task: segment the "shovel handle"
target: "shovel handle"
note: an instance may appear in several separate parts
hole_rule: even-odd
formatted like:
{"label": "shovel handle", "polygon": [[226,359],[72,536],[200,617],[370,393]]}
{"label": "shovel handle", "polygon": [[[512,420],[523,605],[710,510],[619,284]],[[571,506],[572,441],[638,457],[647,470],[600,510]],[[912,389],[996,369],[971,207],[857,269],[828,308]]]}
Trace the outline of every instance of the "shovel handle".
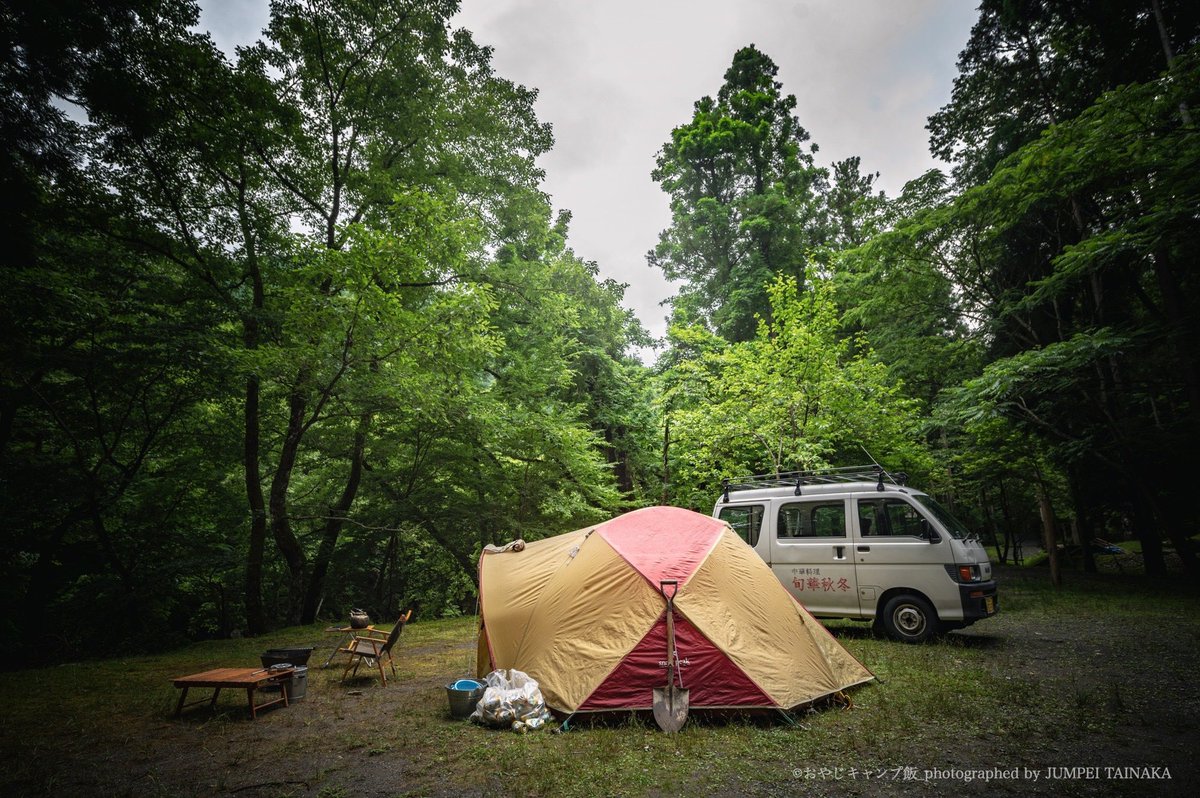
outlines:
{"label": "shovel handle", "polygon": [[[678,591],[678,580],[662,580],[660,583],[660,592],[668,602],[672,602]],[[666,590],[667,586],[671,586],[671,592],[669,596]]]}

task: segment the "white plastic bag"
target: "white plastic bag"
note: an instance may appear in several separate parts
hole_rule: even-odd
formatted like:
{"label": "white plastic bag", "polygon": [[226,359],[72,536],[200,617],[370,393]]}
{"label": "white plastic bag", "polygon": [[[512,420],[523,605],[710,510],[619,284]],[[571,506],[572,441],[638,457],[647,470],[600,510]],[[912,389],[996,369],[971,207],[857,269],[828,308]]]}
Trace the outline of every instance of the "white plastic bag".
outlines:
{"label": "white plastic bag", "polygon": [[510,669],[491,671],[484,680],[485,690],[470,718],[474,722],[498,728],[510,728],[518,733],[541,728],[552,718],[536,681],[523,672]]}

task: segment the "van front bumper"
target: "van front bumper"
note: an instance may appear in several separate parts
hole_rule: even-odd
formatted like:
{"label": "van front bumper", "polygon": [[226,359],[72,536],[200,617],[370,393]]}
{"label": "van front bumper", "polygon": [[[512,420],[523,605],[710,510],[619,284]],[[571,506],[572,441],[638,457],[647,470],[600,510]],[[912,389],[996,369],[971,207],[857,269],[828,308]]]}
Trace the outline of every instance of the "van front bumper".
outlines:
{"label": "van front bumper", "polygon": [[989,617],[997,613],[999,609],[997,586],[995,581],[982,582],[959,585],[960,597],[963,609],[963,627],[980,619]]}

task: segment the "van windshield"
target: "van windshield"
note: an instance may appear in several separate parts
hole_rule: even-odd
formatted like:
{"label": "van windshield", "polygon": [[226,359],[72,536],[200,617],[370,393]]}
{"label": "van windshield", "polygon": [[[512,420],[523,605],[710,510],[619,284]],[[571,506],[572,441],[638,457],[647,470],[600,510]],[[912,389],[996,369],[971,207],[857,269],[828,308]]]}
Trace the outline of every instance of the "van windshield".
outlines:
{"label": "van windshield", "polygon": [[916,493],[913,497],[925,508],[929,510],[954,539],[966,539],[970,534],[964,525],[946,509],[930,496]]}

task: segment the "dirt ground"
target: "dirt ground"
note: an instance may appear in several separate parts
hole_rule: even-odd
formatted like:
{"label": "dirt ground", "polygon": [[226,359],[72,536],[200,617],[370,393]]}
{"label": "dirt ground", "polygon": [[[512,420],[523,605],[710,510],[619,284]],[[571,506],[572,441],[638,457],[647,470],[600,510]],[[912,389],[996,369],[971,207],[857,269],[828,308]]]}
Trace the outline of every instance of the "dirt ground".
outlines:
{"label": "dirt ground", "polygon": [[1195,796],[1200,788],[1200,685],[1195,677],[1200,654],[1200,628],[1194,616],[1173,621],[1159,618],[1130,623],[1128,619],[1079,616],[1040,617],[1006,613],[955,635],[986,650],[985,662],[996,678],[1012,683],[1012,717],[995,719],[998,724],[1019,725],[1020,716],[1034,717],[1036,705],[1057,707],[1049,722],[1001,739],[987,735],[963,741],[959,767],[1021,771],[1020,777],[963,783],[961,777],[948,780],[963,795],[1023,795],[1031,793],[1080,796],[1153,795]]}
{"label": "dirt ground", "polygon": [[[986,652],[981,659],[993,678],[1011,686],[1012,702],[1000,716],[977,719],[970,736],[947,741],[944,734],[913,740],[909,760],[948,771],[946,777],[927,780],[830,781],[774,777],[731,783],[717,795],[931,795],[950,791],[963,795],[1195,795],[1200,785],[1200,625],[1195,616],[1181,620],[1161,615],[1136,623],[1094,612],[1041,613],[1029,611],[1003,613],[936,645],[957,645]],[[202,706],[172,718],[173,696],[164,689],[158,709],[121,718],[122,708],[113,707],[113,721],[84,726],[68,717],[52,739],[16,739],[0,731],[7,773],[0,781],[0,792],[12,795],[137,795],[316,796],[477,795],[517,794],[495,778],[461,779],[463,727],[447,720],[442,677],[427,675],[444,667],[404,673],[384,690],[371,678],[343,686],[340,669],[319,670],[320,656],[313,659],[306,698],[294,707],[266,710],[258,722],[249,721],[243,700],[223,697],[217,714]],[[470,660],[470,642],[449,642],[404,650],[407,662]],[[866,631],[856,627],[834,632],[850,640]],[[989,769],[1004,772],[970,778],[965,771]],[[1170,779],[1146,778],[1164,773],[1143,768],[1166,768]],[[970,696],[965,696],[963,713],[972,713]]]}

